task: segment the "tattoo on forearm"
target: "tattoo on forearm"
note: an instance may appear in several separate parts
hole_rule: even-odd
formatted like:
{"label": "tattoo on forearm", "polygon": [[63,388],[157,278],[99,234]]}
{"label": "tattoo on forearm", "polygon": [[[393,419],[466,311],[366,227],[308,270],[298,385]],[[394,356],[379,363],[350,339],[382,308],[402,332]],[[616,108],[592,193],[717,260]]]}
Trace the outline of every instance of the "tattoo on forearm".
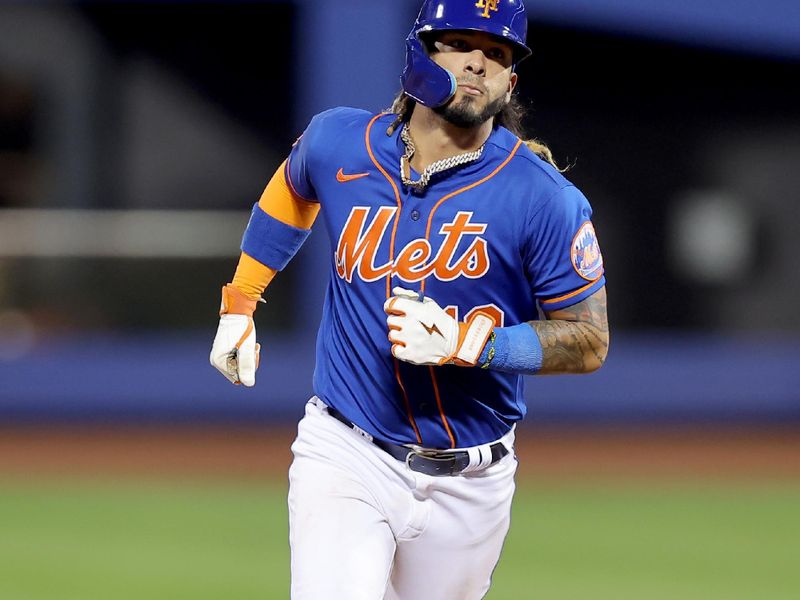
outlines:
{"label": "tattoo on forearm", "polygon": [[529,322],[539,337],[543,350],[543,364],[540,373],[544,374],[565,373],[579,373],[596,370],[605,362],[609,343],[609,329],[607,317],[607,299],[605,289],[602,289],[583,301],[572,306],[547,313],[548,320]]}

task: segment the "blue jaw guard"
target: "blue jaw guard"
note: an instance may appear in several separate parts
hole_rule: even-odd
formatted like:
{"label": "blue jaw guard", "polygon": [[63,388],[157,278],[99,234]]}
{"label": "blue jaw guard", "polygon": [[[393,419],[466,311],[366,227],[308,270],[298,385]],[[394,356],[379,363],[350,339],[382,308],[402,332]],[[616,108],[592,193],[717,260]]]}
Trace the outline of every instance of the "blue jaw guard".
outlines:
{"label": "blue jaw guard", "polygon": [[401,83],[406,94],[416,101],[425,106],[433,108],[446,104],[455,94],[457,87],[455,75],[432,61],[419,39],[415,36],[406,39],[406,65],[401,76]]}

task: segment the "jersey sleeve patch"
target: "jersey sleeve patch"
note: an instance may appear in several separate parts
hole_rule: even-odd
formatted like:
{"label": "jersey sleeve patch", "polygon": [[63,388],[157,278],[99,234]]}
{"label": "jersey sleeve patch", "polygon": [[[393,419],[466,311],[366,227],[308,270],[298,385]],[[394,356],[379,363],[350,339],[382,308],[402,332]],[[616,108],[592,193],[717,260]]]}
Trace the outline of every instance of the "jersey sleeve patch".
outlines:
{"label": "jersey sleeve patch", "polygon": [[588,281],[596,281],[603,273],[603,260],[596,234],[594,227],[590,221],[587,221],[582,224],[573,240],[571,248],[571,262],[576,272],[584,279]]}

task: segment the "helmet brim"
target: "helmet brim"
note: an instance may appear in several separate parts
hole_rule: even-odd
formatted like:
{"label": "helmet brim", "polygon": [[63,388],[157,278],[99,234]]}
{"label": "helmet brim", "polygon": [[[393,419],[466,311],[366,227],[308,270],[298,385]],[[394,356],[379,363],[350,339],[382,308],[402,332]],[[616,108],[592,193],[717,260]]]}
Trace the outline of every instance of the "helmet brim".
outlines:
{"label": "helmet brim", "polygon": [[532,55],[532,51],[527,45],[520,43],[516,34],[507,28],[502,28],[499,32],[489,31],[477,27],[459,26],[443,29],[426,25],[413,32],[426,49],[430,52],[433,39],[435,35],[456,31],[463,31],[484,33],[510,46],[513,52],[513,64],[517,64]]}

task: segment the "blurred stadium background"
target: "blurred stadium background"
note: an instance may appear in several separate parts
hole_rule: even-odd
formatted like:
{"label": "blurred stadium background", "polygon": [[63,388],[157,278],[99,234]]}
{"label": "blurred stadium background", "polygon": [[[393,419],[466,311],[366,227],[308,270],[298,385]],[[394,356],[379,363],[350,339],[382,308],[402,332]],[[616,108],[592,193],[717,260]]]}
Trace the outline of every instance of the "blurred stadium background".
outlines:
{"label": "blurred stadium background", "polygon": [[[288,597],[285,483],[292,429],[310,392],[314,338],[325,280],[325,232],[316,230],[288,270],[277,277],[256,320],[264,350],[256,389],[233,388],[206,363],[215,328],[220,286],[232,276],[249,209],[312,114],[336,104],[385,109],[398,88],[405,38],[418,1],[299,0],[281,2],[1,2],[0,7],[0,595],[1,599]],[[608,364],[594,376],[528,379],[529,416],[519,432],[521,469],[514,525],[489,598],[786,599],[800,596],[796,565],[800,548],[800,292],[800,4],[795,0],[527,0],[533,58],[520,66],[521,94],[530,101],[529,130],[548,144],[592,203],[607,266],[612,345]]]}

